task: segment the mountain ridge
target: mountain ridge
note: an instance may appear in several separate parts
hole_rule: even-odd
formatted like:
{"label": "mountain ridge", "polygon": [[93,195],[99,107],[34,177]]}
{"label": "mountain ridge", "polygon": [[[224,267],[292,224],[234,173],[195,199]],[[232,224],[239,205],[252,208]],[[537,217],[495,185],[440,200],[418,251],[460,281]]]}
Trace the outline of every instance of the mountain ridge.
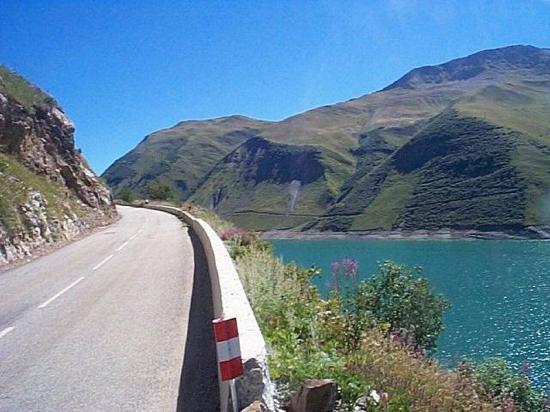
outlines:
{"label": "mountain ridge", "polygon": [[[181,123],[170,129],[172,142],[169,146],[174,157],[189,159],[187,169],[176,161],[164,162],[164,169],[159,170],[159,152],[144,142],[108,168],[104,176],[115,192],[126,186],[140,195],[146,195],[144,182],[159,181],[177,188],[178,177],[192,183],[192,190],[178,192],[179,198],[215,208],[219,213],[243,226],[260,230],[279,229],[352,230],[396,229],[403,225],[403,218],[421,187],[428,191],[427,197],[437,196],[436,187],[427,185],[426,177],[438,167],[437,179],[449,179],[448,173],[459,173],[450,158],[463,156],[466,163],[482,161],[467,152],[468,147],[452,146],[455,153],[434,157],[424,169],[409,174],[388,165],[392,156],[405,148],[412,157],[422,156],[418,148],[411,152],[409,142],[437,119],[458,130],[466,124],[478,133],[471,138],[459,134],[451,137],[451,142],[463,140],[469,145],[491,141],[497,146],[511,144],[508,154],[493,152],[490,145],[479,144],[488,154],[484,161],[504,167],[501,159],[523,178],[525,201],[520,206],[523,214],[522,227],[550,224],[544,207],[537,206],[550,188],[550,159],[547,154],[550,138],[550,50],[527,46],[510,46],[503,48],[483,51],[438,65],[413,69],[382,90],[336,104],[319,107],[277,122],[266,122],[248,118],[246,122],[237,116],[236,128],[221,127],[212,133],[212,119],[193,123],[194,130],[181,130]],[[289,153],[313,150],[322,170],[314,181],[279,181],[264,168],[279,170],[286,167],[300,168]],[[467,217],[458,215],[441,221],[448,227],[483,226],[488,222],[479,212],[489,203],[476,193],[476,201],[463,200],[480,220],[468,223]],[[204,149],[209,157],[201,176],[186,178]],[[353,209],[353,215],[362,217],[345,223],[338,213],[344,204]],[[123,163],[134,171],[131,179],[121,179],[120,167]],[[160,173],[141,173],[138,162],[148,163]],[[512,210],[498,216],[502,225],[516,218]],[[259,138],[267,142],[260,151],[246,144]],[[174,143],[193,139],[193,153]],[[378,192],[383,197],[361,195],[365,191]],[[312,167],[317,164],[304,154],[304,161]],[[259,167],[265,179],[255,180]],[[386,197],[392,205],[384,208],[382,200]],[[385,167],[392,169],[386,175],[379,172]],[[420,229],[414,223],[407,223],[411,229]],[[489,186],[499,183],[489,177]],[[315,219],[295,217],[317,215]],[[271,219],[274,214],[288,218]],[[430,141],[434,145],[440,141],[436,138]],[[267,167],[266,157],[273,160]],[[507,135],[515,131],[513,140]],[[216,152],[207,149],[213,144]],[[444,123],[438,130],[446,131]]]}

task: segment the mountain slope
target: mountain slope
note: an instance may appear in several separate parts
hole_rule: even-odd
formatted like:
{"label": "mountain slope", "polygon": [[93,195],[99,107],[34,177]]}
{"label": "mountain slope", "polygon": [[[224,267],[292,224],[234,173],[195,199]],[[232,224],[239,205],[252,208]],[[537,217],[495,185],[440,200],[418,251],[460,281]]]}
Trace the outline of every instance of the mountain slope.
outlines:
{"label": "mountain slope", "polygon": [[231,151],[248,139],[257,135],[270,122],[263,122],[241,116],[232,116],[223,118],[203,121],[185,121],[169,129],[162,130],[149,135],[133,150],[118,160],[106,170],[103,176],[116,193],[123,187],[128,187],[138,194],[145,195],[147,186],[150,182],[159,181],[170,183],[179,196],[186,198],[193,192],[202,181],[207,173]]}
{"label": "mountain slope", "polygon": [[0,265],[31,255],[35,248],[64,239],[69,239],[88,228],[108,221],[116,215],[109,190],[98,180],[74,145],[74,126],[54,100],[21,77],[0,65]]}
{"label": "mountain slope", "polygon": [[[484,51],[439,65],[416,68],[381,91],[334,105],[321,107],[278,122],[264,123],[233,146],[227,145],[217,152],[219,161],[201,170],[202,176],[192,179],[185,178],[188,168],[177,169],[174,162],[166,161],[162,166],[172,174],[192,183],[194,187],[180,197],[209,206],[244,226],[259,229],[285,228],[335,230],[472,228],[482,229],[497,228],[516,231],[531,225],[538,226],[550,224],[546,201],[550,187],[550,50],[526,46],[512,46]],[[308,159],[305,164],[315,172],[316,180],[306,182],[300,174],[291,179],[281,179],[278,171],[287,168],[299,168],[295,159]],[[201,155],[201,147],[219,139],[220,134],[197,138],[196,153],[186,153],[191,158]],[[120,175],[109,170],[105,178],[116,189],[120,189]],[[207,122],[194,122],[196,132],[209,127]],[[139,159],[142,144],[128,155]],[[180,133],[179,141],[189,138],[189,132]],[[265,179],[252,178],[259,169]],[[404,165],[420,161],[412,170]],[[282,152],[299,154],[282,156]]]}

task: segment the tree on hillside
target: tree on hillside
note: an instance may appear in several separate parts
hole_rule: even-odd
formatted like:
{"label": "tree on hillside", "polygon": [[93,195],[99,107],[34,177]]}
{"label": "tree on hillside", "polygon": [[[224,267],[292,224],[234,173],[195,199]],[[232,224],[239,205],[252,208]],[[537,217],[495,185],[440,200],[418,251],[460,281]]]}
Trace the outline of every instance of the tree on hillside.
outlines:
{"label": "tree on hillside", "polygon": [[147,185],[147,193],[152,199],[161,200],[169,200],[174,198],[174,191],[169,185],[158,182],[152,182]]}
{"label": "tree on hillside", "polygon": [[122,200],[129,203],[133,202],[133,201],[135,198],[134,194],[131,190],[131,189],[127,187],[123,187],[118,193],[117,197]]}

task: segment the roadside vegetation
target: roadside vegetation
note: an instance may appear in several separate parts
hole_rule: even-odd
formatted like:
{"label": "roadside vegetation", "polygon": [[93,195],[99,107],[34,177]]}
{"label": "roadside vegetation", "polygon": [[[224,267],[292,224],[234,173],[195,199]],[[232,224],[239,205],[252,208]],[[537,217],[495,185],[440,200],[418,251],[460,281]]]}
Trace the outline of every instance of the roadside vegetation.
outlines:
{"label": "roadside vegetation", "polygon": [[442,368],[431,355],[436,349],[436,340],[443,329],[442,314],[449,306],[444,297],[435,295],[427,280],[419,276],[422,272],[391,262],[381,263],[376,273],[363,282],[358,280],[359,269],[356,261],[347,258],[332,264],[333,292],[324,300],[310,279],[320,274],[316,268],[305,269],[293,264],[286,264],[272,254],[270,246],[256,235],[233,228],[221,232],[238,266],[238,270],[263,333],[271,348],[270,373],[286,398],[296,391],[305,379],[332,378],[338,382],[342,396],[342,410],[351,410],[359,399],[363,411],[493,411],[545,411],[543,396],[532,388],[526,374],[516,373],[503,359],[492,359],[480,364],[464,361],[455,369]]}
{"label": "roadside vegetation", "polygon": [[345,258],[332,264],[332,292],[324,299],[310,280],[321,273],[316,267],[304,268],[292,263],[286,264],[272,254],[271,246],[255,233],[239,229],[210,211],[185,203],[182,208],[209,222],[225,242],[238,267],[238,271],[270,351],[269,365],[271,377],[276,383],[282,399],[289,399],[306,379],[331,378],[337,380],[342,398],[341,411],[544,411],[549,410],[547,401],[531,385],[526,371],[515,372],[503,359],[496,358],[479,363],[464,360],[454,369],[443,368],[432,356],[436,349],[437,338],[444,328],[442,317],[449,305],[444,297],[435,294],[419,269],[411,269],[393,262],[382,262],[375,273],[366,280],[360,280],[358,263],[353,259]]}

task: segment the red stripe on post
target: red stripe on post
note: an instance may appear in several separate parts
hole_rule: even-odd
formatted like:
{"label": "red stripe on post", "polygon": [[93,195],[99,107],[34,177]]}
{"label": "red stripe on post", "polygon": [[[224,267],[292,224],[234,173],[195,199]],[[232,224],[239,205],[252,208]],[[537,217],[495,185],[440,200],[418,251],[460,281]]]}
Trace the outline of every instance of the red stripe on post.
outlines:
{"label": "red stripe on post", "polygon": [[225,320],[218,319],[213,321],[215,338],[217,342],[228,340],[233,338],[238,337],[238,331],[236,317],[231,319]]}
{"label": "red stripe on post", "polygon": [[238,377],[242,375],[244,371],[243,368],[241,356],[227,361],[221,362],[219,363],[221,378],[224,381],[233,379]]}
{"label": "red stripe on post", "polygon": [[235,318],[225,320],[217,319],[213,321],[215,339],[216,341],[218,362],[219,366],[219,372],[221,380],[225,381],[233,379],[242,375],[244,371],[240,354],[240,346],[238,336],[237,319]]}

